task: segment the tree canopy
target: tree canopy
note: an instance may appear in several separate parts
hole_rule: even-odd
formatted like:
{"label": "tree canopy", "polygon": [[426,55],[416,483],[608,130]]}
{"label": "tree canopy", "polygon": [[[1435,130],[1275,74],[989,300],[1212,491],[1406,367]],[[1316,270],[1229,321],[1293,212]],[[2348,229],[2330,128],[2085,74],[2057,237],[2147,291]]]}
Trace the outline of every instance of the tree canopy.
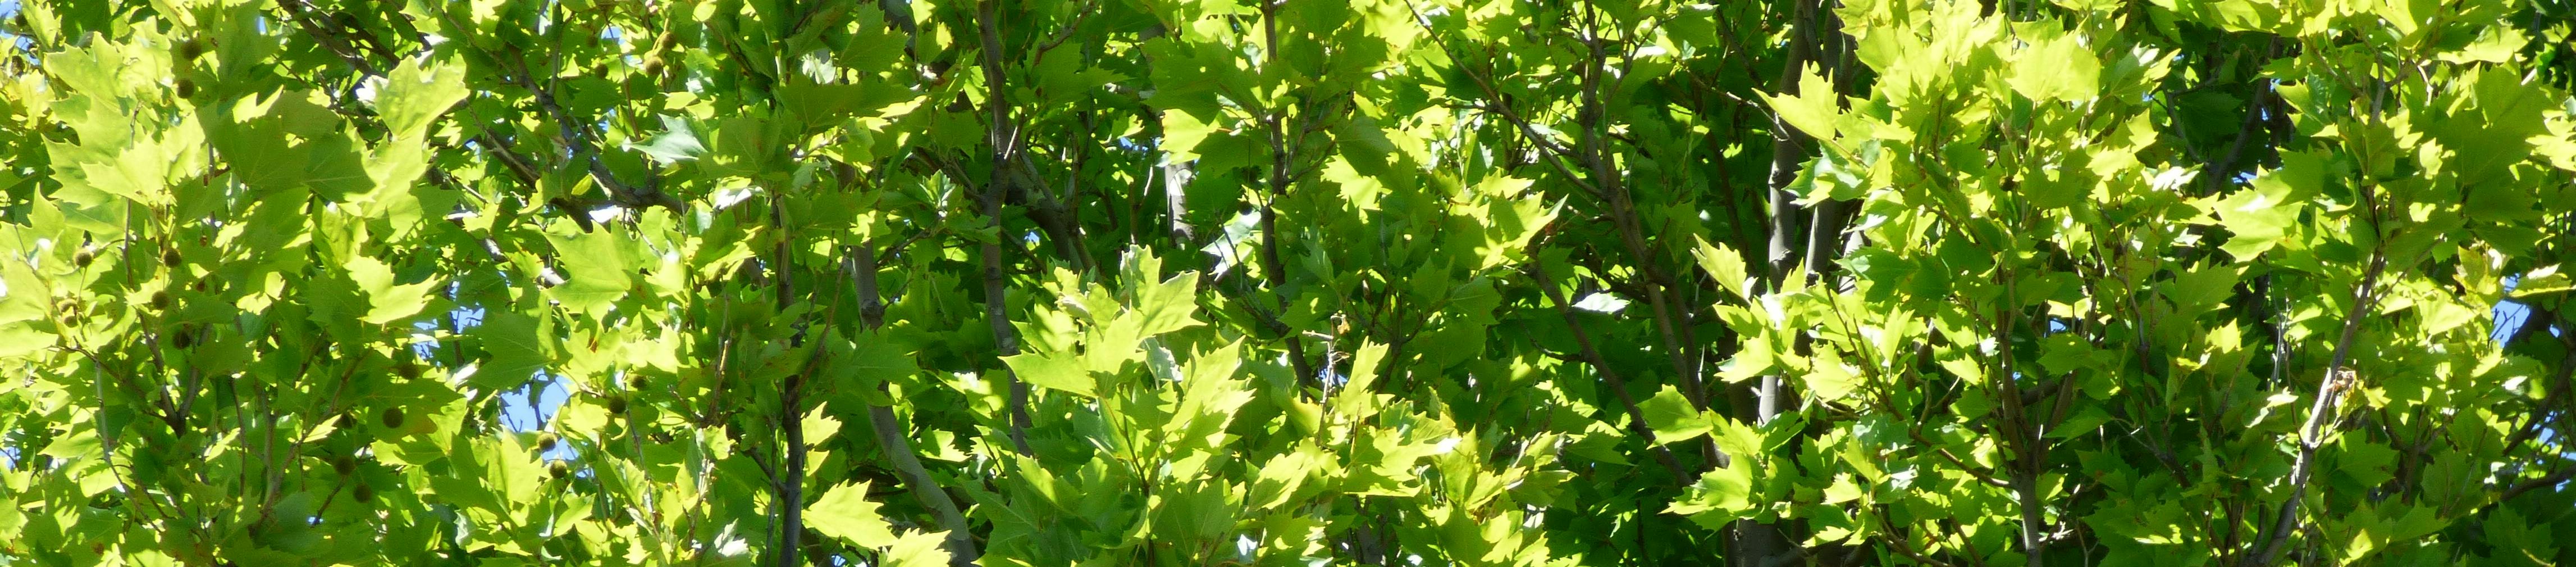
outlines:
{"label": "tree canopy", "polygon": [[2576,3],[2568,0],[1778,0],[1706,3],[1651,0],[11,0],[0,11],[0,518],[0,565],[1935,565],[2576,564],[2576,279]]}

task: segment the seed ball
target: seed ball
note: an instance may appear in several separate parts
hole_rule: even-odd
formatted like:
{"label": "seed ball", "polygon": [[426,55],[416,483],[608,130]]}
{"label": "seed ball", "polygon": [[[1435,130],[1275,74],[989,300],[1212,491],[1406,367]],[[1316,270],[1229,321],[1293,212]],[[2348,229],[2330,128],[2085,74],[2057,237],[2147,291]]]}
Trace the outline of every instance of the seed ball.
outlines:
{"label": "seed ball", "polygon": [[637,375],[631,375],[628,380],[628,388],[640,391],[645,389],[649,383],[646,377],[639,374]]}
{"label": "seed ball", "polygon": [[395,373],[406,380],[410,380],[419,378],[421,371],[417,364],[407,357],[397,357],[394,366]]}
{"label": "seed ball", "polygon": [[346,476],[352,474],[356,465],[354,459],[343,454],[332,459],[331,464],[335,472],[342,476]]}
{"label": "seed ball", "polygon": [[184,260],[178,251],[174,249],[165,249],[161,256],[161,260],[165,267],[172,268],[176,268],[182,265]]}
{"label": "seed ball", "polygon": [[386,428],[401,428],[404,422],[404,416],[400,407],[391,407],[384,410],[380,416],[381,421]]}
{"label": "seed ball", "polygon": [[607,402],[607,408],[610,413],[621,415],[625,413],[628,407],[628,401],[623,397],[611,397]]}
{"label": "seed ball", "polygon": [[571,472],[569,465],[564,461],[560,460],[550,461],[549,470],[552,478],[560,479],[569,476]]}
{"label": "seed ball", "polygon": [[355,486],[352,496],[356,500],[360,502],[368,502],[372,500],[374,496],[374,492],[370,486],[362,483]]}
{"label": "seed ball", "polygon": [[540,452],[552,451],[558,444],[558,438],[556,434],[549,432],[539,434],[536,445]]}
{"label": "seed ball", "polygon": [[678,39],[675,34],[670,31],[664,31],[657,39],[657,47],[666,50],[673,48],[677,45]]}
{"label": "seed ball", "polygon": [[205,47],[201,39],[191,38],[182,42],[177,46],[176,53],[182,61],[192,61],[202,55]]}
{"label": "seed ball", "polygon": [[81,268],[88,268],[95,260],[96,256],[95,252],[87,249],[77,251],[73,259],[75,266]]}
{"label": "seed ball", "polygon": [[654,59],[646,62],[643,68],[643,72],[647,77],[656,78],[660,78],[663,74],[666,68],[665,64],[659,59]]}
{"label": "seed ball", "polygon": [[172,346],[177,349],[185,350],[193,346],[195,342],[195,334],[190,328],[182,327],[172,332],[171,338]]}
{"label": "seed ball", "polygon": [[155,310],[165,310],[169,307],[170,299],[168,292],[164,291],[155,291],[149,301],[150,306]]}

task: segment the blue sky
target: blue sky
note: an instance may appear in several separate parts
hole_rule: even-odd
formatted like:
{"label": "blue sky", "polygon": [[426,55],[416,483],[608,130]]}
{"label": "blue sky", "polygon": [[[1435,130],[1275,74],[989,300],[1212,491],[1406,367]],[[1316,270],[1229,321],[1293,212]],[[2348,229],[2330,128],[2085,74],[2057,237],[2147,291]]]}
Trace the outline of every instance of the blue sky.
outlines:
{"label": "blue sky", "polygon": [[[500,392],[498,397],[502,405],[501,420],[510,431],[521,432],[544,430],[568,399],[571,392],[560,377],[548,372],[540,371],[532,377],[531,381],[519,388]],[[462,334],[479,325],[484,318],[484,310],[478,306],[453,310],[449,319],[457,326],[447,331],[454,334]],[[544,456],[550,459],[571,459],[577,456],[570,443],[562,443]],[[433,343],[424,342],[414,346],[416,354],[426,358]],[[435,330],[440,323],[434,320],[417,323],[415,327],[424,331]]]}

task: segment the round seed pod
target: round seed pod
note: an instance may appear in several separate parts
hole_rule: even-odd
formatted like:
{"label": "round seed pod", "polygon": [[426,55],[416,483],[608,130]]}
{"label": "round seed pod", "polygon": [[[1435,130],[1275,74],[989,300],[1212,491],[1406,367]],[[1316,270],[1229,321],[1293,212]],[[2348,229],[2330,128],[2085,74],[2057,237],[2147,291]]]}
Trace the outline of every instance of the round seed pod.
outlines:
{"label": "round seed pod", "polygon": [[159,311],[166,310],[169,306],[171,300],[168,293],[165,289],[164,291],[155,291],[149,300],[149,304],[154,310]]}
{"label": "round seed pod", "polygon": [[539,434],[536,445],[538,451],[543,452],[551,451],[556,448],[559,442],[556,434],[549,432]]}
{"label": "round seed pod", "polygon": [[192,61],[203,54],[205,46],[205,41],[193,37],[181,42],[176,46],[175,53],[182,62]]}
{"label": "round seed pod", "polygon": [[175,248],[169,248],[164,250],[161,256],[162,263],[168,268],[176,268],[180,266],[184,263],[184,259]]}
{"label": "round seed pod", "polygon": [[336,473],[343,476],[353,474],[356,463],[354,459],[345,455],[334,457],[331,461],[331,465]]}
{"label": "round seed pod", "polygon": [[180,327],[171,333],[171,344],[174,348],[184,350],[192,347],[195,343],[195,333],[191,328],[185,327]]}
{"label": "round seed pod", "polygon": [[352,497],[359,502],[368,502],[372,500],[374,496],[374,491],[368,484],[360,483],[355,486],[353,490]]}
{"label": "round seed pod", "polygon": [[393,371],[404,380],[411,380],[419,378],[421,373],[420,367],[407,356],[396,356]]}
{"label": "round seed pod", "polygon": [[623,396],[611,397],[607,402],[607,409],[610,413],[621,415],[627,412],[628,404],[627,400]]}
{"label": "round seed pod", "polygon": [[385,409],[380,415],[380,419],[383,425],[388,428],[401,428],[404,422],[404,417],[402,409],[398,407],[391,407]]}
{"label": "round seed pod", "polygon": [[176,80],[174,86],[174,91],[177,97],[181,99],[188,99],[192,98],[196,92],[196,86],[192,80],[183,77]]}
{"label": "round seed pod", "polygon": [[569,466],[565,461],[560,460],[550,461],[549,470],[552,478],[559,479],[565,478],[571,474],[571,470]]}
{"label": "round seed pod", "polygon": [[86,249],[82,249],[74,254],[73,261],[76,267],[83,268],[87,268],[95,261],[96,255],[94,251]]}

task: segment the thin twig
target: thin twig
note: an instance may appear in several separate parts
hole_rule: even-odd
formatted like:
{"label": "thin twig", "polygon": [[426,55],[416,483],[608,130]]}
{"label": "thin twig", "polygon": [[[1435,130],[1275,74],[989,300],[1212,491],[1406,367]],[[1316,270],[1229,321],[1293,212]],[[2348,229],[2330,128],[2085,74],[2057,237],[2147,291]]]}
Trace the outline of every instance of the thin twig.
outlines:
{"label": "thin twig", "polygon": [[1577,317],[1573,314],[1567,301],[1552,277],[1548,276],[1542,263],[1534,261],[1531,271],[1539,281],[1541,288],[1556,305],[1559,313],[1572,330],[1583,356],[1609,386],[1629,415],[1629,428],[1648,442],[1658,460],[1679,478],[1688,479],[1693,477],[1668,448],[1655,442],[1653,430],[1644,421],[1642,412],[1631,394],[1627,391],[1625,382],[1600,353]]}

